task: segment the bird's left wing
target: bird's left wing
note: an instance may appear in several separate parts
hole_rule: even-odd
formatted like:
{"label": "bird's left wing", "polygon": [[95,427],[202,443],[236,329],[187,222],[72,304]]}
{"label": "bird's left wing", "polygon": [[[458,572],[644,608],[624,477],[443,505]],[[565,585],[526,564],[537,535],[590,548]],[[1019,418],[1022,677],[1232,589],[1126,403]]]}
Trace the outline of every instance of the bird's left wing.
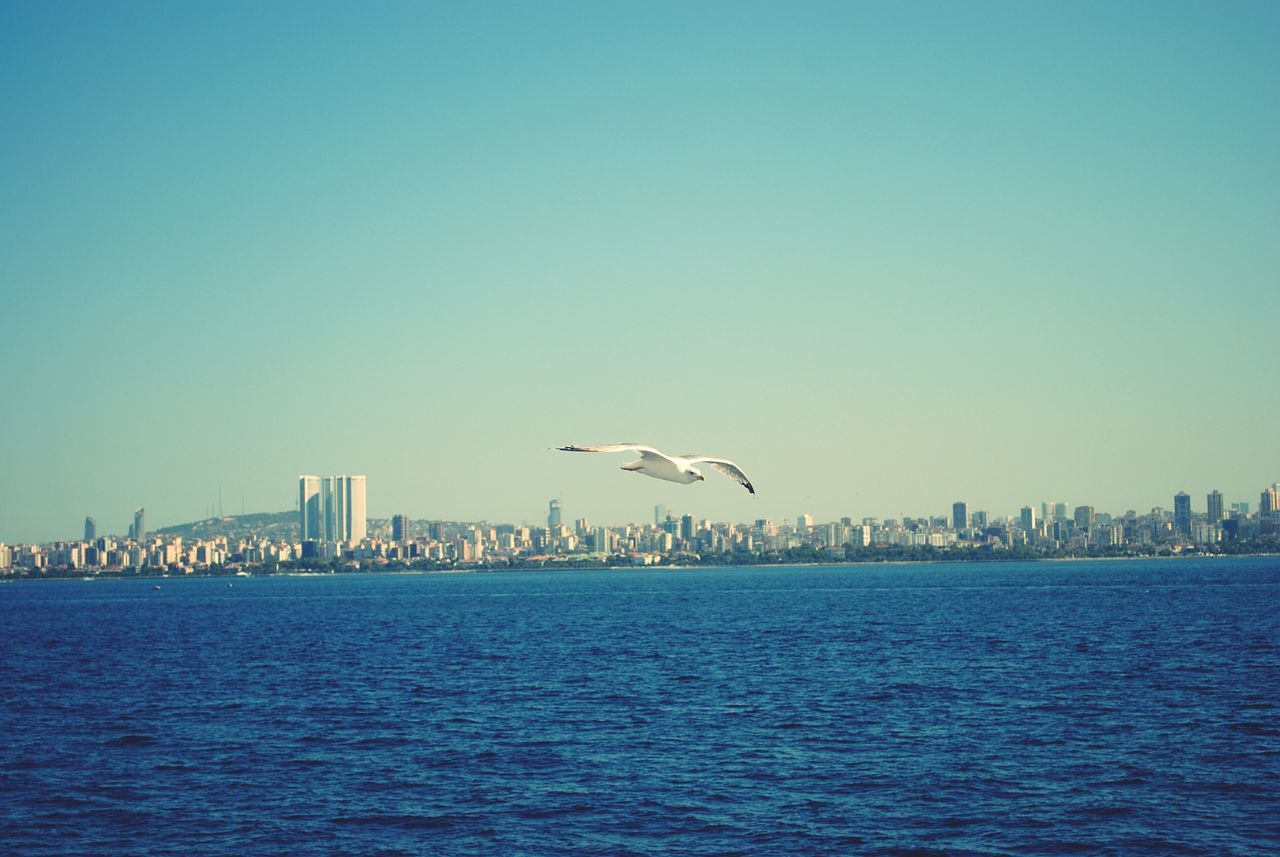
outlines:
{"label": "bird's left wing", "polygon": [[737,465],[729,460],[699,455],[681,456],[692,463],[705,463],[742,485],[754,496],[755,489],[743,470]]}
{"label": "bird's left wing", "polygon": [[555,448],[559,451],[586,452],[611,452],[632,451],[662,455],[655,448],[641,444],[627,443],[619,444],[589,445],[571,445]]}

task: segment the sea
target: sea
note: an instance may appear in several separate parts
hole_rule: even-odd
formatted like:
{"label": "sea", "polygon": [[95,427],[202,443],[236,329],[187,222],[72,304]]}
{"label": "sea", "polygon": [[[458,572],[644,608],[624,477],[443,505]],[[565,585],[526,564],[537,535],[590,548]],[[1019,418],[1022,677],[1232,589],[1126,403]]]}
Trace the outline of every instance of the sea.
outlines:
{"label": "sea", "polygon": [[755,567],[18,582],[0,585],[0,849],[5,854],[757,855],[1259,855],[1280,853],[1280,557]]}

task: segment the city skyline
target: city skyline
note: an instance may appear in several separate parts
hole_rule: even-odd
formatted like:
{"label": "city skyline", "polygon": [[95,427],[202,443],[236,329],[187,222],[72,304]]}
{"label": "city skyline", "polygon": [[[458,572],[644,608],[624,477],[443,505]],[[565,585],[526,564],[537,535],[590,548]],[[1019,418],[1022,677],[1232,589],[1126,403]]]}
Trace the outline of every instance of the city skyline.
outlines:
{"label": "city skyline", "polygon": [[[654,509],[654,522],[602,525],[580,516],[570,526],[562,521],[559,500],[551,499],[545,527],[500,522],[422,521],[415,535],[412,520],[401,513],[377,522],[370,532],[358,512],[361,477],[299,477],[299,508],[291,526],[280,521],[281,514],[257,515],[247,529],[233,518],[193,523],[190,530],[150,535],[139,522],[123,542],[108,536],[35,545],[0,545],[0,574],[26,576],[77,574],[240,574],[327,570],[436,570],[467,566],[501,569],[530,569],[568,562],[644,566],[674,562],[719,565],[723,563],[918,560],[988,560],[999,554],[1014,558],[1171,556],[1180,554],[1273,552],[1280,541],[1280,482],[1260,491],[1257,514],[1248,514],[1246,503],[1235,504],[1230,516],[1221,516],[1217,490],[1209,494],[1206,514],[1192,512],[1186,492],[1174,494],[1174,508],[1113,515],[1083,504],[1072,509],[1063,501],[1044,501],[1039,521],[1032,506],[1024,506],[1017,517],[993,517],[983,510],[970,511],[964,501],[953,502],[951,516],[816,520],[812,514],[798,514],[794,524],[763,519],[736,523]],[[326,517],[317,539],[312,499],[317,481],[328,496],[322,502]]]}
{"label": "city skyline", "polygon": [[[1189,528],[1182,525],[1184,509],[1188,525],[1191,517],[1222,521],[1228,513],[1263,514],[1280,511],[1280,482],[1270,482],[1246,500],[1233,500],[1216,488],[1203,494],[1204,504],[1197,506],[1194,496],[1181,489],[1170,496],[1168,505],[1157,502],[1147,506],[1104,507],[1061,500],[1038,500],[1014,509],[994,509],[964,500],[953,501],[940,510],[915,507],[889,512],[844,512],[828,516],[794,511],[772,516],[757,516],[736,521],[739,525],[753,520],[786,521],[798,516],[809,525],[846,519],[869,520],[945,518],[956,529],[986,525],[988,520],[1017,522],[1025,531],[1037,522],[1065,520],[1087,528],[1098,513],[1117,518],[1131,512],[1142,516],[1160,509],[1171,516],[1184,536]],[[358,543],[366,536],[368,520],[386,521],[406,529],[414,522],[442,521],[557,527],[564,521],[563,498],[545,500],[548,510],[541,519],[536,515],[513,519],[486,517],[432,516],[398,512],[383,515],[367,514],[367,479],[364,475],[324,477],[305,475],[297,477],[297,499],[293,510],[257,510],[251,514],[279,514],[289,512],[297,516],[299,541]],[[622,520],[601,520],[589,509],[570,510],[569,519],[590,519],[605,527],[634,525],[648,521],[658,524],[664,516],[687,517],[689,508],[659,503],[649,513]],[[146,538],[145,509],[137,508],[127,530],[127,538],[135,539],[138,526]],[[46,539],[0,539],[0,544],[39,544],[72,540],[69,535]],[[83,517],[84,541],[91,542],[99,530],[95,516]],[[164,523],[161,528],[216,518],[204,518]],[[731,518],[715,517],[699,511],[694,517],[732,522]],[[126,531],[101,530],[103,535],[126,536]],[[1186,498],[1186,506],[1180,508],[1179,499]]]}
{"label": "city skyline", "polygon": [[[202,518],[223,490],[236,509],[289,509],[298,473],[364,473],[375,485],[370,515],[540,521],[554,495],[602,520],[641,520],[659,503],[732,520],[949,510],[954,501],[1011,514],[1048,493],[1102,509],[1148,508],[1179,490],[1256,502],[1257,485],[1278,478],[1269,428],[1280,423],[1269,349],[1280,321],[1280,99],[1280,4],[1196,3],[744,4],[316,5],[304,17],[289,5],[144,3],[0,4],[0,110],[14,131],[0,138],[0,280],[6,323],[0,341],[0,541],[45,540],[78,534],[85,514],[114,531],[144,504],[147,529]],[[755,498],[731,484],[630,485],[598,462],[565,461],[551,447],[636,440],[681,452],[716,450],[751,473]]]}

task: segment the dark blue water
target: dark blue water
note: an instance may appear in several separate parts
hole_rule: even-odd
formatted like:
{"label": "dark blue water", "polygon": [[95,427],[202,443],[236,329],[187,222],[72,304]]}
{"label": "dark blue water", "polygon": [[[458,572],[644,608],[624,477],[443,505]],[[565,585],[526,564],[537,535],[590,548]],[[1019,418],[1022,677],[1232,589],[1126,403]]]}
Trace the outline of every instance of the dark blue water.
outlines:
{"label": "dark blue water", "polygon": [[0,585],[0,849],[7,853],[756,854],[1259,854],[1280,852],[1280,559],[427,575],[201,580],[60,582]]}

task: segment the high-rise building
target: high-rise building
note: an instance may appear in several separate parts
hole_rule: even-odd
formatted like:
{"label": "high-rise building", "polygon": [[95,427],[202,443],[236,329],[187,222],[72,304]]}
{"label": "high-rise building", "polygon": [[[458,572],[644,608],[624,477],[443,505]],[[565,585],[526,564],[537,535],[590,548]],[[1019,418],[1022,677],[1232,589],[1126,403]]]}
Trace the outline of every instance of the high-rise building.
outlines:
{"label": "high-rise building", "polygon": [[952,513],[952,524],[954,529],[961,530],[968,527],[968,515],[967,504],[963,501],[953,502]]}
{"label": "high-rise building", "polygon": [[1180,491],[1174,498],[1174,521],[1176,533],[1189,536],[1191,527],[1191,498],[1186,492]]}
{"label": "high-rise building", "polygon": [[84,541],[89,542],[93,542],[96,538],[96,522],[94,518],[90,516],[86,516],[84,523]]}
{"label": "high-rise building", "polygon": [[356,543],[364,540],[367,534],[366,477],[362,475],[349,476],[342,475],[322,478],[320,482],[320,503],[322,511],[323,525],[321,531],[321,540],[333,544]]}
{"label": "high-rise building", "polygon": [[392,540],[396,542],[401,542],[409,540],[409,520],[407,516],[402,514],[393,515],[392,522]]}
{"label": "high-rise building", "polygon": [[1036,532],[1036,516],[1035,509],[1029,505],[1021,508],[1020,519],[1021,527],[1025,533],[1030,534]]}
{"label": "high-rise building", "polygon": [[321,481],[318,476],[310,475],[299,476],[299,537],[301,541],[320,541],[323,537],[323,512],[321,496]]}
{"label": "high-rise building", "polygon": [[969,526],[978,529],[985,528],[988,524],[988,514],[986,511],[978,510],[969,514]]}
{"label": "high-rise building", "polygon": [[146,537],[145,509],[141,507],[134,511],[133,537],[140,542],[145,541]]}
{"label": "high-rise building", "polygon": [[688,542],[693,540],[696,528],[696,519],[692,514],[687,514],[681,517],[680,532],[681,538]]}
{"label": "high-rise building", "polygon": [[1068,520],[1068,504],[1064,502],[1055,502],[1053,505],[1053,519],[1056,521],[1064,522]]}
{"label": "high-rise building", "polygon": [[339,542],[342,528],[341,522],[345,521],[346,514],[345,503],[345,492],[341,490],[339,483],[339,477],[324,477],[321,481],[321,497],[323,520],[322,541],[329,543]]}
{"label": "high-rise building", "polygon": [[797,528],[802,529],[806,529],[813,526],[814,520],[813,515],[809,514],[805,514],[797,516]]}
{"label": "high-rise building", "polygon": [[1260,495],[1259,513],[1259,517],[1266,519],[1280,512],[1280,483],[1274,483],[1271,487],[1263,490]]}
{"label": "high-rise building", "polygon": [[592,547],[596,552],[605,553],[610,552],[611,546],[610,531],[606,528],[600,527],[594,529],[592,537]]}
{"label": "high-rise building", "polygon": [[1094,523],[1094,507],[1085,505],[1075,507],[1074,514],[1074,522],[1077,529],[1087,533],[1091,531]]}
{"label": "high-rise building", "polygon": [[559,499],[553,499],[549,501],[549,508],[547,522],[549,528],[558,527],[562,522],[562,516],[561,503]]}
{"label": "high-rise building", "polygon": [[360,542],[367,538],[367,506],[366,489],[367,481],[365,475],[356,475],[348,478],[349,501],[349,512],[348,525],[349,541]]}
{"label": "high-rise building", "polygon": [[654,506],[654,526],[657,527],[661,526],[667,515],[667,508],[663,505],[659,504]]}
{"label": "high-rise building", "polygon": [[1210,524],[1216,524],[1224,519],[1224,512],[1223,495],[1216,489],[1207,496],[1207,516]]}

